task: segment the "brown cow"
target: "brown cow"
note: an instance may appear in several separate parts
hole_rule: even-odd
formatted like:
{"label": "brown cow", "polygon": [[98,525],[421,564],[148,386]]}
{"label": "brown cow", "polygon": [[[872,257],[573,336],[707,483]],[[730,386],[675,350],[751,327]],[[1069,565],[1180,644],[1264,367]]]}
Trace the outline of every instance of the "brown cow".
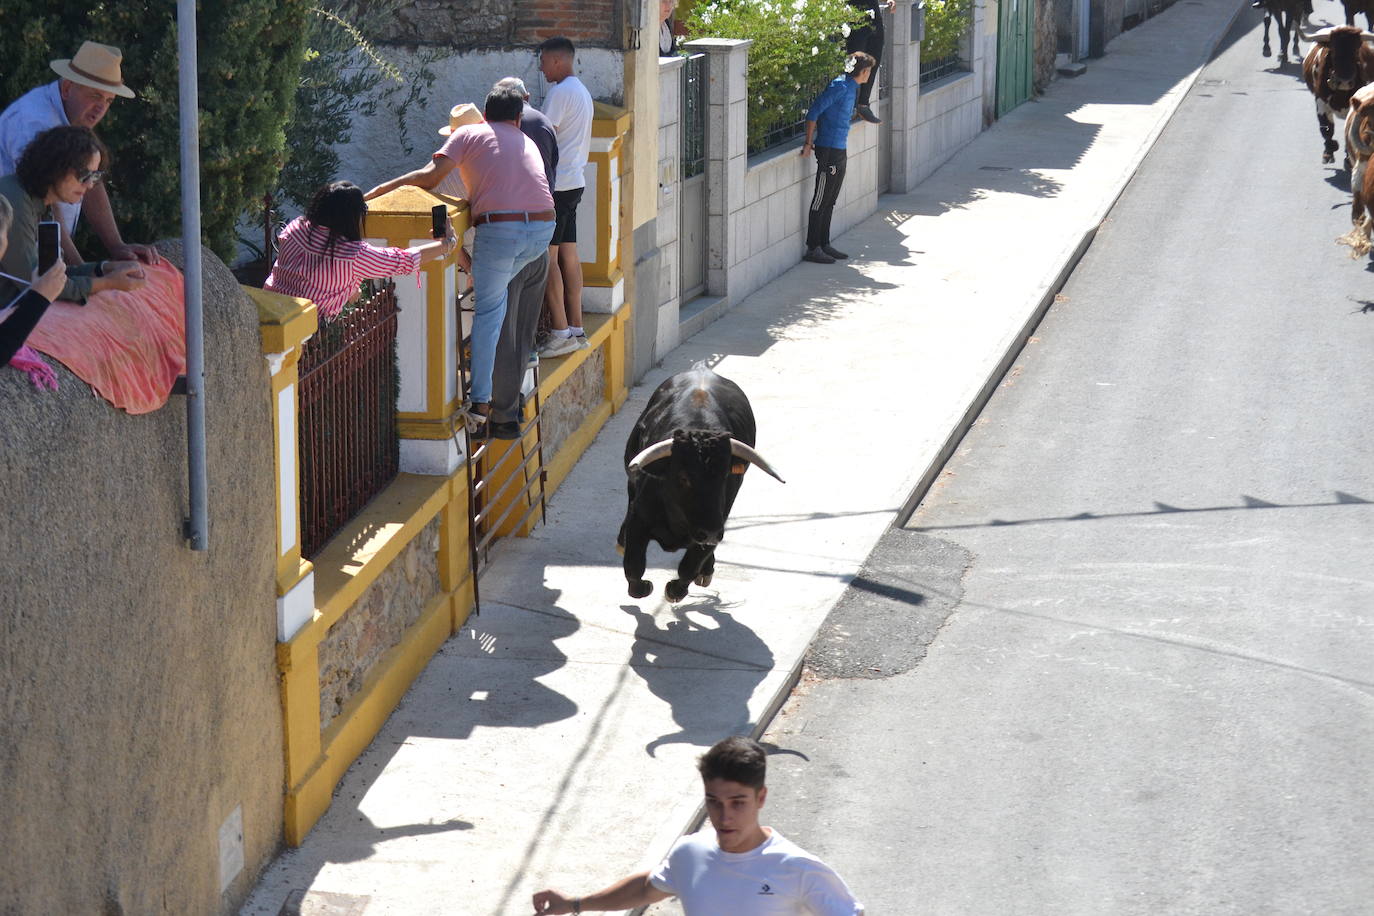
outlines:
{"label": "brown cow", "polygon": [[1333,117],[1345,118],[1353,93],[1367,83],[1374,82],[1374,49],[1367,43],[1374,38],[1374,33],[1364,32],[1353,26],[1326,27],[1314,35],[1303,36],[1314,43],[1303,61],[1303,77],[1316,102],[1316,112],[1320,132],[1324,142],[1323,163],[1332,163],[1339,145],[1334,139]]}
{"label": "brown cow", "polygon": [[1371,231],[1374,227],[1374,219],[1369,208],[1374,205],[1374,172],[1368,168],[1370,158],[1374,153],[1374,83],[1363,87],[1352,96],[1345,128],[1347,158],[1352,161],[1351,178],[1352,201],[1351,212],[1352,229],[1335,241],[1351,247],[1351,258],[1366,256],[1371,249]]}

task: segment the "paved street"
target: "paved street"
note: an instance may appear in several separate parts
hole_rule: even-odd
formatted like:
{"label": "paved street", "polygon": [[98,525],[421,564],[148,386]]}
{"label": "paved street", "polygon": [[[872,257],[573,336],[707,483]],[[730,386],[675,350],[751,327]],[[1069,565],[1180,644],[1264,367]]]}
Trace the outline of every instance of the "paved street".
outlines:
{"label": "paved street", "polygon": [[[1170,123],[1045,320],[907,527],[890,532],[823,629],[801,689],[771,728],[771,823],[836,866],[875,913],[1002,914],[1353,914],[1374,912],[1374,778],[1374,463],[1374,275],[1332,242],[1348,225],[1344,176],[1322,165],[1313,109],[1294,64],[1279,72],[1259,55],[1259,13],[1247,9]],[[1343,21],[1336,3],[1318,3],[1316,20]]]}

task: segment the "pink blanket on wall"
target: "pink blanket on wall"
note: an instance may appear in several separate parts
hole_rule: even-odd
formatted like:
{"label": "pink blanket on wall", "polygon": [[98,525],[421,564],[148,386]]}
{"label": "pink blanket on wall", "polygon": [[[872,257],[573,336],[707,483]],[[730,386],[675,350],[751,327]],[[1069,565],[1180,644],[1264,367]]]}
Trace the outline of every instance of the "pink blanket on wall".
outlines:
{"label": "pink blanket on wall", "polygon": [[26,342],[39,352],[55,358],[107,400],[131,414],[144,414],[163,407],[178,376],[185,374],[184,290],[181,272],[163,259],[157,266],[144,266],[149,284],[135,292],[108,290],[92,295],[85,306],[62,301],[52,303]]}

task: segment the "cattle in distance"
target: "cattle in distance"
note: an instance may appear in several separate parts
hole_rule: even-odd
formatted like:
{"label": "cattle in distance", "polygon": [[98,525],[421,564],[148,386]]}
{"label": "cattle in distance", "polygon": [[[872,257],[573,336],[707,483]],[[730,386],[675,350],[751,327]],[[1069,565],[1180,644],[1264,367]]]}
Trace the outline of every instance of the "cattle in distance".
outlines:
{"label": "cattle in distance", "polygon": [[1338,144],[1334,138],[1334,118],[1345,119],[1353,94],[1363,86],[1374,81],[1374,50],[1369,43],[1374,37],[1374,33],[1364,32],[1352,25],[1326,28],[1305,37],[1313,43],[1303,62],[1303,79],[1314,97],[1319,128],[1324,144],[1322,163],[1333,163]]}
{"label": "cattle in distance", "polygon": [[654,588],[645,578],[647,544],[651,539],[668,552],[685,551],[675,577],[663,589],[670,603],[682,600],[691,582],[704,587],[711,582],[715,566],[715,549],[723,537],[726,521],[750,464],[781,481],[781,477],[756,450],[755,420],[748,397],[738,385],[699,363],[691,369],[671,376],[656,388],[627,439],[624,460],[627,475],[628,507],[617,538],[630,597],[645,598]]}

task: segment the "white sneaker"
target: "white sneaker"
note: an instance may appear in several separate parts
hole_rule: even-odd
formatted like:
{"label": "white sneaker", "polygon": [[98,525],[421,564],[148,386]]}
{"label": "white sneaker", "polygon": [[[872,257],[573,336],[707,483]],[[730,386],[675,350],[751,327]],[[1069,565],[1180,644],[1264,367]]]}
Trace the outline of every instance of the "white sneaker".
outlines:
{"label": "white sneaker", "polygon": [[538,350],[540,358],[564,356],[580,348],[574,337],[561,337],[554,335]]}
{"label": "white sneaker", "polygon": [[585,334],[574,335],[572,339],[576,342],[579,349],[589,349],[590,347],[588,339]]}

